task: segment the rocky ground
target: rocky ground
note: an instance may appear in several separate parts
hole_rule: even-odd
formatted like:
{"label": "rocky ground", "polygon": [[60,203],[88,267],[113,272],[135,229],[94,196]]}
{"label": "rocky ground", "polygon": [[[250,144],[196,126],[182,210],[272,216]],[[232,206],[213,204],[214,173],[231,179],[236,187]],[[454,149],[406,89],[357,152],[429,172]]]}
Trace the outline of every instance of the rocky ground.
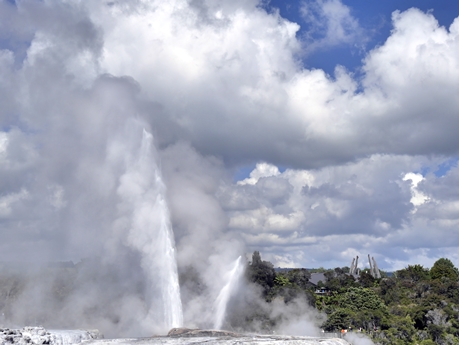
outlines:
{"label": "rocky ground", "polygon": [[41,327],[25,327],[21,329],[12,329],[4,328],[0,329],[0,345],[7,345],[11,344],[24,345],[70,345],[74,344],[95,345],[177,345],[193,345],[197,344],[216,345],[296,345],[304,344],[311,345],[350,345],[346,340],[337,338],[320,338],[274,335],[241,334],[227,331],[176,328],[171,330],[167,336],[156,336],[144,338],[102,339],[104,337],[96,330],[47,330]]}
{"label": "rocky ground", "polygon": [[89,345],[126,345],[130,344],[141,345],[193,345],[197,344],[216,345],[298,345],[302,344],[311,345],[350,345],[345,339],[331,338],[320,338],[274,335],[241,334],[227,331],[191,329],[181,328],[177,328],[171,330],[167,336],[159,337],[128,339],[113,339],[93,340],[87,343]]}
{"label": "rocky ground", "polygon": [[3,345],[15,344],[20,345],[63,345],[78,344],[84,341],[86,341],[103,338],[99,331],[95,330],[47,330],[42,327],[25,327],[21,329],[0,328],[0,344]]}

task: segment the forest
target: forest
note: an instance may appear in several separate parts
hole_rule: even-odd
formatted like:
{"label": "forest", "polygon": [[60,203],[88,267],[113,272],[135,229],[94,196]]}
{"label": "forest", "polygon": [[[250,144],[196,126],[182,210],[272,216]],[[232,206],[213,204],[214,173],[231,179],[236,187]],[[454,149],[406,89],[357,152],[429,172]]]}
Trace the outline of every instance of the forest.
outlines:
{"label": "forest", "polygon": [[[348,274],[349,267],[323,270],[326,280],[315,285],[309,283],[310,273],[307,269],[294,269],[277,272],[270,262],[262,261],[259,252],[254,252],[252,260],[247,266],[246,277],[252,283],[259,286],[267,303],[281,299],[287,304],[298,296],[303,296],[313,308],[326,314],[327,318],[321,325],[325,332],[345,330],[365,332],[377,344],[386,345],[390,344],[405,345],[411,344],[430,345],[459,344],[459,271],[449,259],[443,258],[436,261],[431,268],[426,268],[421,265],[415,264],[394,272],[390,277],[383,271],[380,279],[375,279],[367,270],[363,270],[358,279]],[[250,315],[247,321],[252,321],[258,316]],[[317,288],[323,288],[324,293],[316,293]]]}

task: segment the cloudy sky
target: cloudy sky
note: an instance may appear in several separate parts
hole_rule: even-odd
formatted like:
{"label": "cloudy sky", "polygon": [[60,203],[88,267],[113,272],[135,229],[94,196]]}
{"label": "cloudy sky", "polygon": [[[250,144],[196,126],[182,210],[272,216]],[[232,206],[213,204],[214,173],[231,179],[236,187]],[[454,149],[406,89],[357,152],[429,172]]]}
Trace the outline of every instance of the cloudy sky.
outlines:
{"label": "cloudy sky", "polygon": [[363,2],[332,0],[299,1],[215,0],[140,0],[132,1],[0,0],[0,261],[35,260],[75,260],[104,253],[115,255],[120,246],[143,242],[131,233],[128,219],[135,211],[124,191],[151,185],[143,179],[156,176],[146,173],[137,185],[126,185],[125,177],[141,147],[142,129],[153,135],[156,149],[151,152],[153,170],[157,163],[164,182],[176,242],[179,267],[198,259],[205,265],[216,254],[258,250],[276,266],[317,267],[349,266],[354,256],[372,254],[382,269],[391,270],[417,263],[430,267],[437,258],[447,257],[459,266],[459,168],[459,17],[459,3],[448,1],[405,1]]}

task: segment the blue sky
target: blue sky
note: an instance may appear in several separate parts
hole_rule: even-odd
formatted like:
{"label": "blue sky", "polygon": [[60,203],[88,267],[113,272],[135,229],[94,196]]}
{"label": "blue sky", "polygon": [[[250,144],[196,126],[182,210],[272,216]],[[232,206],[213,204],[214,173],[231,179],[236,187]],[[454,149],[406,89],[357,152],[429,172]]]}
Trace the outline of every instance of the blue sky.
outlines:
{"label": "blue sky", "polygon": [[[318,68],[322,69],[332,76],[336,65],[342,65],[352,72],[358,73],[362,63],[361,62],[367,52],[378,45],[382,45],[389,36],[392,27],[391,16],[394,11],[404,11],[410,8],[414,7],[426,12],[431,11],[441,26],[449,27],[459,12],[459,3],[455,1],[442,0],[438,1],[424,0],[404,0],[370,1],[359,0],[355,1],[342,0],[342,3],[348,7],[352,16],[356,19],[363,30],[366,41],[363,45],[364,49],[355,46],[355,42],[348,44],[344,43],[318,50],[311,54],[303,57],[303,62],[306,68]],[[300,38],[310,27],[306,21],[302,18],[300,9],[305,1],[294,1],[270,0],[266,7],[268,10],[279,9],[281,16],[301,25],[298,35]],[[315,37],[320,38],[320,32],[315,34]]]}

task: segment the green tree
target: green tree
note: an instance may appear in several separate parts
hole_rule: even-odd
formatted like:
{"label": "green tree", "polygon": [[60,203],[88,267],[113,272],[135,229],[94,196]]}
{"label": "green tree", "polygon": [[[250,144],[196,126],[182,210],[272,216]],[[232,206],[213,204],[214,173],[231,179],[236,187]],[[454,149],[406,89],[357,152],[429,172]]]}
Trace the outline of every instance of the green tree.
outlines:
{"label": "green tree", "polygon": [[345,273],[345,269],[337,267],[333,270],[329,270],[323,274],[326,279],[325,283],[325,287],[332,291],[340,291],[341,289],[345,289],[356,285],[354,277]]}
{"label": "green tree", "polygon": [[409,265],[405,268],[396,272],[397,278],[405,280],[409,280],[416,283],[417,282],[424,280],[428,280],[429,278],[429,270],[421,265],[415,264],[417,265]]}
{"label": "green tree", "polygon": [[277,274],[274,280],[275,285],[277,286],[284,287],[288,287],[292,285],[292,284],[287,277],[286,277],[282,274]]}
{"label": "green tree", "polygon": [[423,340],[420,344],[421,345],[436,345],[436,344],[433,340],[429,339],[427,339]]}
{"label": "green tree", "polygon": [[360,275],[359,282],[362,287],[364,287],[368,288],[374,286],[375,280],[375,279],[370,273],[366,272],[362,272]]}
{"label": "green tree", "polygon": [[434,341],[438,343],[438,342],[442,335],[445,330],[443,326],[433,324],[429,324],[427,328],[428,328],[428,331]]}
{"label": "green tree", "polygon": [[400,339],[407,342],[411,342],[413,337],[415,334],[416,330],[414,326],[415,322],[412,321],[409,315],[405,317],[395,317],[391,318],[390,324],[391,330],[392,328],[392,333],[396,339]]}
{"label": "green tree", "polygon": [[311,276],[311,275],[308,270],[302,268],[300,269],[295,269],[288,271],[286,275],[289,281],[296,286],[301,289],[305,289],[308,288],[308,283]]}
{"label": "green tree", "polygon": [[322,304],[321,309],[325,311],[329,316],[328,320],[323,325],[325,329],[330,330],[338,329],[343,327],[347,328],[350,326],[357,328],[361,327],[367,330],[371,330],[375,327],[380,327],[387,324],[387,319],[389,316],[388,310],[381,298],[372,289],[359,287],[350,287],[345,290],[343,289],[341,293],[336,293],[329,296],[325,296],[318,301]]}
{"label": "green tree", "polygon": [[354,315],[354,312],[346,308],[338,308],[332,312],[328,317],[326,322],[321,326],[327,331],[334,331],[342,329],[346,329],[351,325],[352,319]]}
{"label": "green tree", "polygon": [[354,287],[350,287],[342,296],[341,303],[347,306],[351,309],[355,311],[370,310],[378,310],[387,311],[387,308],[382,300],[372,289],[366,288]]}
{"label": "green tree", "polygon": [[386,278],[382,279],[379,285],[380,289],[380,294],[386,305],[389,305],[393,303],[398,303],[401,299],[402,292],[399,287],[398,284],[398,280],[394,277],[390,277],[392,278]]}
{"label": "green tree", "polygon": [[456,281],[459,277],[459,272],[458,270],[450,260],[446,258],[439,258],[434,264],[430,271],[430,275],[432,279],[437,280],[435,279],[440,279],[443,277]]}
{"label": "green tree", "polygon": [[246,276],[249,281],[257,284],[261,286],[263,290],[263,295],[267,298],[271,289],[274,285],[274,281],[276,277],[276,273],[273,266],[270,262],[261,260],[260,252],[254,251],[252,258],[252,262],[248,266],[246,270]]}

